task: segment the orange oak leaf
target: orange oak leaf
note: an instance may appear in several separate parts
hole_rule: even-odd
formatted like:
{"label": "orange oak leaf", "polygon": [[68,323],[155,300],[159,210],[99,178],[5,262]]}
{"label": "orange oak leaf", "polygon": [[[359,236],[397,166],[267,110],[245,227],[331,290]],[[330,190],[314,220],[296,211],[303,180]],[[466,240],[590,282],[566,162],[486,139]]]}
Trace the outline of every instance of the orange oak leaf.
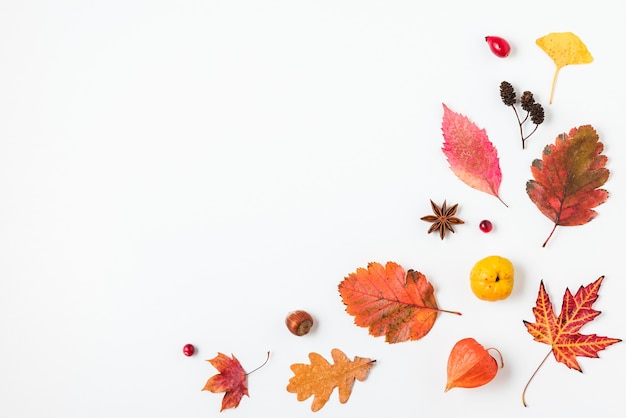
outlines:
{"label": "orange oak leaf", "polygon": [[526,186],[527,194],[540,211],[554,223],[554,227],[543,245],[545,247],[557,226],[573,226],[582,225],[590,221],[597,216],[597,212],[592,209],[605,202],[609,195],[608,191],[599,188],[607,182],[610,172],[605,167],[608,158],[602,154],[603,146],[594,128],[590,125],[583,125],[558,136],[555,143],[547,145],[543,151],[542,159],[535,159],[532,164],[531,169],[534,180],[529,180]]}
{"label": "orange oak leaf", "polygon": [[457,177],[469,186],[480,191],[493,195],[506,205],[499,196],[499,189],[502,177],[497,150],[489,139],[485,130],[478,127],[464,115],[454,112],[443,103],[444,113],[442,123],[442,128],[444,143],[442,150],[447,158],[451,169]]}
{"label": "orange oak leaf", "polygon": [[369,333],[374,336],[380,336],[385,335],[387,342],[394,343],[410,340],[418,340],[427,334],[433,326],[440,311],[460,315],[460,313],[439,309],[434,293],[434,288],[422,273],[412,270],[405,271],[401,266],[393,262],[389,262],[384,266],[379,263],[371,262],[367,268],[359,268],[344,279],[338,286],[340,295],[348,313],[355,317],[354,321],[356,325],[363,327],[369,327]]}
{"label": "orange oak leaf", "polygon": [[601,312],[592,308],[598,297],[598,291],[605,276],[601,276],[594,282],[584,287],[580,287],[574,296],[567,288],[563,298],[561,312],[557,318],[543,282],[541,281],[536,305],[533,309],[536,322],[523,321],[529,333],[533,336],[535,341],[541,342],[551,346],[551,350],[543,360],[528,382],[522,395],[522,401],[526,407],[524,394],[530,382],[552,352],[556,360],[577,371],[582,371],[576,357],[598,358],[598,352],[622,340],[613,338],[599,336],[595,334],[585,335],[579,333],[582,327],[596,318]]}
{"label": "orange oak leaf", "polygon": [[319,354],[314,352],[309,354],[310,364],[292,364],[290,368],[294,374],[290,379],[287,388],[288,392],[297,394],[298,401],[303,401],[314,395],[311,407],[312,412],[320,410],[327,402],[336,386],[338,390],[340,403],[346,403],[350,397],[355,380],[364,381],[376,360],[356,356],[352,362],[341,350],[334,348],[331,353],[334,364],[331,364]]}
{"label": "orange oak leaf", "polygon": [[257,370],[261,367],[266,364],[270,356],[268,351],[268,357],[263,364],[249,373],[246,373],[237,358],[232,354],[232,358],[220,353],[214,358],[207,361],[213,365],[220,373],[209,378],[202,390],[206,390],[215,393],[220,393],[225,392],[222,403],[220,412],[229,408],[236,408],[244,395],[249,396],[247,385],[247,375]]}

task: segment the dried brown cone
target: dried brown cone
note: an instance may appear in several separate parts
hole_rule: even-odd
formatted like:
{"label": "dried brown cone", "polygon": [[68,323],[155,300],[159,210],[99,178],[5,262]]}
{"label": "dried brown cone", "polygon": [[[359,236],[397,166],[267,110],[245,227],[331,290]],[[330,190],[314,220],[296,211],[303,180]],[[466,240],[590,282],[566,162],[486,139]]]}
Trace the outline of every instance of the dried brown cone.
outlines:
{"label": "dried brown cone", "polygon": [[533,103],[531,107],[530,108],[530,115],[532,122],[536,125],[543,123],[545,115],[544,114],[544,110],[541,104],[537,103]]}
{"label": "dried brown cone", "polygon": [[508,81],[503,81],[500,85],[500,95],[504,104],[508,106],[511,106],[516,103],[516,94],[512,85]]}
{"label": "dried brown cone", "polygon": [[521,106],[524,111],[530,112],[532,107],[535,102],[533,95],[533,93],[529,91],[524,91],[520,99]]}

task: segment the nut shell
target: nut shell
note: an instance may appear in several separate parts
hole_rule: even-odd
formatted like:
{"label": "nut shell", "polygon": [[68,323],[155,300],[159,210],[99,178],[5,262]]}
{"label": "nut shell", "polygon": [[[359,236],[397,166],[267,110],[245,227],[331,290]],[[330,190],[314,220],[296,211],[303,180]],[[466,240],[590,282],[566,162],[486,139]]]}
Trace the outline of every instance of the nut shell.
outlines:
{"label": "nut shell", "polygon": [[289,313],[285,319],[285,323],[287,327],[291,333],[297,336],[302,336],[308,334],[314,323],[312,316],[308,312],[301,310],[297,310]]}

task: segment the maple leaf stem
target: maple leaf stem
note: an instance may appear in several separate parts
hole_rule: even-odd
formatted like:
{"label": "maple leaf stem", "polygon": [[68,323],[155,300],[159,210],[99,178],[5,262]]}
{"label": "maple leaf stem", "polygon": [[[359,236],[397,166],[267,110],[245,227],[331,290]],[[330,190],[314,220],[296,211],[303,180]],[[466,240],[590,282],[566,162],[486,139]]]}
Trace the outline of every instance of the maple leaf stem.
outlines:
{"label": "maple leaf stem", "polygon": [[551,349],[544,358],[537,368],[533,373],[525,386],[522,395],[522,402],[525,408],[526,407],[528,406],[525,400],[525,394],[528,387],[530,383],[533,379],[539,370],[543,365],[548,358],[552,351]]}
{"label": "maple leaf stem", "polygon": [[543,244],[542,247],[545,247],[553,234],[556,229],[556,228],[558,225],[556,222],[555,224],[549,235]]}
{"label": "maple leaf stem", "polygon": [[251,371],[247,373],[246,372],[246,377],[247,376],[258,370],[264,366],[268,361],[270,356],[270,351],[267,352],[267,357],[265,361],[259,366]]}

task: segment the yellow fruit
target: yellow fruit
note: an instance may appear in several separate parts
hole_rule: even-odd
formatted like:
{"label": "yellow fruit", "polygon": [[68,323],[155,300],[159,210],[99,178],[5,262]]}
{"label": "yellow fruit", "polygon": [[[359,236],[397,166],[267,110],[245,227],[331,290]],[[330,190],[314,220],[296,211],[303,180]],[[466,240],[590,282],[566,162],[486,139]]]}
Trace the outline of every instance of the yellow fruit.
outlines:
{"label": "yellow fruit", "polygon": [[514,284],[514,267],[510,260],[503,257],[492,255],[479,260],[473,267],[470,273],[470,282],[472,291],[479,299],[487,301],[494,301],[506,299],[511,294]]}

